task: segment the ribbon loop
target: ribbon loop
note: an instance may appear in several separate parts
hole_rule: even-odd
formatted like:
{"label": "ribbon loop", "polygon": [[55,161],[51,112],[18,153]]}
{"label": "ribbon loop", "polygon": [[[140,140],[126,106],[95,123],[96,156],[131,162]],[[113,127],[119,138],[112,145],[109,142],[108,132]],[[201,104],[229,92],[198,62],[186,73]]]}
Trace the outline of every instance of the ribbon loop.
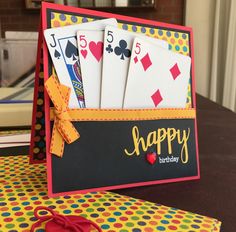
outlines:
{"label": "ribbon loop", "polygon": [[60,157],[62,157],[64,149],[64,141],[65,141],[69,144],[73,142],[79,138],[79,134],[76,130],[71,121],[71,118],[68,112],[69,108],[68,107],[70,92],[70,88],[63,85],[60,85],[55,76],[51,76],[45,83],[45,87],[48,93],[48,94],[54,105],[54,123],[50,147],[50,152]]}

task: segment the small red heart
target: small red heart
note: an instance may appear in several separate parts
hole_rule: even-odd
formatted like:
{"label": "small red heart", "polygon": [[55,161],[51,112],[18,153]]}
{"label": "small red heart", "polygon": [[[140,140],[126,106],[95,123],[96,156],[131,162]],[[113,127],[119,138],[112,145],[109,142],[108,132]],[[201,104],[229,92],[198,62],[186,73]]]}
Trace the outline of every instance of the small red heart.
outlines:
{"label": "small red heart", "polygon": [[84,58],[85,59],[87,55],[87,50],[81,50],[81,53]]}
{"label": "small red heart", "polygon": [[157,156],[158,155],[154,152],[150,153],[147,153],[146,158],[148,162],[152,165],[156,162]]}

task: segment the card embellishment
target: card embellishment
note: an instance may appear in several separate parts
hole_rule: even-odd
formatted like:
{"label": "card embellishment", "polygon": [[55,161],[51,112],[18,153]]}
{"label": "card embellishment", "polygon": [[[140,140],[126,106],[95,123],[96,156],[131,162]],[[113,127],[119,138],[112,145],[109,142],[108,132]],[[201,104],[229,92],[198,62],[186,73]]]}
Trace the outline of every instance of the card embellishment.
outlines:
{"label": "card embellishment", "polygon": [[173,143],[175,142],[179,145],[180,149],[180,154],[179,154],[182,164],[184,164],[188,163],[189,159],[188,142],[190,135],[190,133],[192,133],[190,128],[183,129],[169,128],[159,128],[155,131],[151,131],[145,136],[141,135],[140,131],[138,127],[139,126],[134,126],[132,129],[133,148],[130,152],[130,149],[124,149],[124,151],[125,155],[130,156],[138,156],[144,152],[147,152],[150,148],[155,147],[157,152],[153,152],[149,154],[147,154],[146,158],[149,163],[153,164],[155,161],[156,155],[155,157],[154,153],[159,156],[162,154],[162,150],[164,142],[168,144],[167,145],[168,155],[172,155],[174,150],[173,147]]}
{"label": "card embellishment", "polygon": [[146,160],[152,165],[154,165],[157,159],[157,154],[154,152],[150,153],[147,153],[146,156]]}
{"label": "card embellishment", "polygon": [[48,94],[54,105],[54,123],[51,141],[50,148],[50,152],[60,157],[62,157],[64,149],[64,141],[65,141],[69,144],[73,142],[79,138],[80,136],[79,134],[71,122],[71,118],[68,112],[68,108],[70,92],[70,88],[67,87],[58,83],[55,76],[51,76],[45,83],[45,87],[48,93]]}

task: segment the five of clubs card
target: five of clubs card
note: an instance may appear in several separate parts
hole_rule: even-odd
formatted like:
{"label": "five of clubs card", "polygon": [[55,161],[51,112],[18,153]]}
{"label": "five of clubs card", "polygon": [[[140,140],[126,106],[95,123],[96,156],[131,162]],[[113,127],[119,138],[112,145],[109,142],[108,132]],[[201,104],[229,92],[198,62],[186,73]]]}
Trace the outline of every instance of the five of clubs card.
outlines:
{"label": "five of clubs card", "polygon": [[69,108],[95,108],[120,109],[124,108],[128,109],[157,108],[186,108],[188,86],[190,77],[191,63],[190,57],[168,50],[169,45],[166,41],[149,37],[143,34],[131,32],[125,30],[119,29],[117,21],[113,18],[109,18],[75,25],[53,28],[45,30],[44,34],[48,49],[60,83],[71,88],[71,93],[69,103]]}

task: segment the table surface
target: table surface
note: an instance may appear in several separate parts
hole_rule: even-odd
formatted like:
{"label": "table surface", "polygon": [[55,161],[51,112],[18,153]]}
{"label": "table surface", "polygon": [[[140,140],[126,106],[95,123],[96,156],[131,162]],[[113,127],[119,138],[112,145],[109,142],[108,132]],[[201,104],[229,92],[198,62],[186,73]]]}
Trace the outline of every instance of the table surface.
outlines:
{"label": "table surface", "polygon": [[[105,232],[140,232],[144,231],[148,232],[165,231],[213,232],[219,232],[220,228],[221,222],[216,219],[159,204],[114,193],[108,191],[92,192],[84,194],[76,194],[51,198],[47,197],[47,192],[46,169],[45,164],[29,164],[28,156],[24,155],[14,155],[12,156],[0,157],[0,232],[29,232],[32,225],[37,219],[33,213],[36,206],[46,206],[63,215],[78,215],[93,221]],[[45,227],[43,224],[36,232],[45,232]],[[38,213],[42,216],[47,216],[47,211],[43,210]]]}
{"label": "table surface", "polygon": [[165,184],[126,189],[114,191],[117,193],[123,194],[153,202],[159,202],[165,205],[169,205],[173,207],[179,208],[216,218],[223,222],[221,232],[231,232],[236,231],[236,114],[229,110],[201,96],[197,95],[197,111],[198,133],[199,146],[200,168],[201,180],[193,181]]}
{"label": "table surface", "polygon": [[200,180],[157,185],[118,190],[113,192],[125,195],[181,209],[219,219],[222,223],[221,232],[231,232],[235,231],[236,225],[236,154],[236,114],[217,104],[212,102],[205,98],[197,95],[197,113],[198,129],[199,151],[201,176]]}

